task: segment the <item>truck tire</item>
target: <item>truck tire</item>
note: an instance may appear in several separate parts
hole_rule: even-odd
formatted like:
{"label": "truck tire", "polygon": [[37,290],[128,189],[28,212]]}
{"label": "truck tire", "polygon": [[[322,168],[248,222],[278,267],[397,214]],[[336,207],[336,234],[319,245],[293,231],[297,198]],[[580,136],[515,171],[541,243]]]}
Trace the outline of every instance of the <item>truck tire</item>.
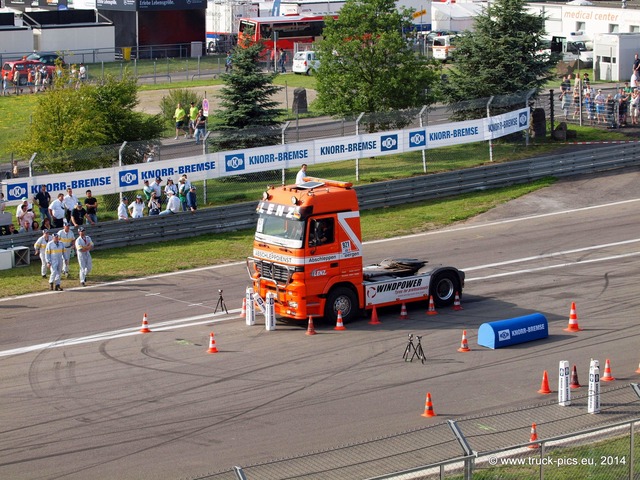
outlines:
{"label": "truck tire", "polygon": [[349,288],[345,287],[337,287],[329,292],[325,306],[325,310],[324,319],[336,324],[338,311],[341,311],[343,322],[348,322],[356,318],[358,307],[357,295]]}
{"label": "truck tire", "polygon": [[460,283],[459,279],[455,273],[450,271],[445,271],[436,275],[431,282],[430,289],[430,293],[434,299],[435,306],[442,307],[452,305],[455,299],[455,293],[460,291]]}

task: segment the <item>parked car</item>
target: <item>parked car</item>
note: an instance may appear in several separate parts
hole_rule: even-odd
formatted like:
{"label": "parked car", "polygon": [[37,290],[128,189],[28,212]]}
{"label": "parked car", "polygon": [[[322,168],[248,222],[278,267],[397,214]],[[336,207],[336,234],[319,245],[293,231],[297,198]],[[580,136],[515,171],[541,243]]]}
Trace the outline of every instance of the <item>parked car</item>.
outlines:
{"label": "parked car", "polygon": [[62,67],[67,67],[63,57],[57,53],[53,52],[34,52],[26,57],[27,60],[34,60],[39,61],[47,66],[47,70],[51,73],[55,70],[56,63],[59,59]]}
{"label": "parked car", "polygon": [[39,61],[35,60],[20,59],[20,60],[5,61],[2,66],[2,70],[1,74],[3,78],[6,73],[8,76],[9,80],[13,81],[14,74],[16,70],[20,72],[20,76],[19,85],[23,86],[27,85],[28,71],[34,68],[39,67],[43,64]]}
{"label": "parked car", "polygon": [[316,59],[316,55],[314,51],[299,51],[294,55],[292,69],[293,73],[309,75],[311,71],[317,69],[319,66],[319,60]]}

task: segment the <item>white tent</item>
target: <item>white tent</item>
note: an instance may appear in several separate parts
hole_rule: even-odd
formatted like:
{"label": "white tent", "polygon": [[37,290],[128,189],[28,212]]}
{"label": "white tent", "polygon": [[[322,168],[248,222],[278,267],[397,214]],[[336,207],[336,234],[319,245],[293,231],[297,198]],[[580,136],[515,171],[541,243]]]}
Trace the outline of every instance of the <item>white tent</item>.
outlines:
{"label": "white tent", "polygon": [[432,30],[451,30],[456,31],[473,30],[474,18],[481,10],[482,5],[477,3],[453,3],[449,2],[432,2]]}

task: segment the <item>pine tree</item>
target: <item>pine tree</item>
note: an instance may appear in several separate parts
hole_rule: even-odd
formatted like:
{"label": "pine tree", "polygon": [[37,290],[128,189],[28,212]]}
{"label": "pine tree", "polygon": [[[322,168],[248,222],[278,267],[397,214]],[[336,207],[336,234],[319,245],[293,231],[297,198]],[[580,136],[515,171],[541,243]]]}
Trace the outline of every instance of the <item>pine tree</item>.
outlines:
{"label": "pine tree", "polygon": [[232,58],[232,69],[221,77],[225,84],[220,91],[220,109],[215,113],[212,127],[215,131],[209,139],[215,150],[229,150],[277,144],[280,138],[279,117],[282,113],[273,97],[281,88],[272,84],[277,73],[265,74],[260,67],[260,58],[265,47],[262,42],[252,42],[247,34],[240,45],[234,50]]}
{"label": "pine tree", "polygon": [[[533,89],[539,90],[550,78],[553,66],[548,56],[539,53],[542,37],[545,33],[544,17],[526,12],[524,0],[495,0],[476,17],[473,32],[467,33],[457,39],[456,48],[453,54],[454,63],[444,87],[445,95],[450,103],[498,95],[508,95]],[[478,109],[476,116],[486,115],[486,110]]]}

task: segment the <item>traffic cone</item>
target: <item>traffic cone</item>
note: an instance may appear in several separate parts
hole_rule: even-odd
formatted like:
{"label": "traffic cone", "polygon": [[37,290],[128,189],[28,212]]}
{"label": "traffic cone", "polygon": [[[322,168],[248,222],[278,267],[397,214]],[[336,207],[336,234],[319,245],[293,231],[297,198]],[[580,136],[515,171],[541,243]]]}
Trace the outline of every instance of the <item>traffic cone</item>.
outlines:
{"label": "traffic cone", "polygon": [[368,323],[371,325],[377,325],[382,323],[379,321],[376,307],[374,305],[372,312],[371,320]]}
{"label": "traffic cone", "polygon": [[538,389],[538,393],[543,394],[548,394],[552,393],[552,392],[549,387],[548,374],[546,370],[543,372],[543,376],[541,386],[539,391]]}
{"label": "traffic cone", "polygon": [[240,318],[246,318],[246,297],[244,297],[242,303],[241,311],[239,317]]}
{"label": "traffic cone", "polygon": [[640,373],[640,363],[638,369],[637,368],[635,372],[638,373]]}
{"label": "traffic cone", "polygon": [[147,316],[146,312],[143,317],[142,325],[140,331],[140,333],[151,333],[151,329],[150,331],[148,324]]}
{"label": "traffic cone", "polygon": [[427,393],[426,397],[425,408],[424,413],[420,416],[427,417],[432,417],[436,416],[435,412],[434,411],[432,402],[431,395],[430,393]]}
{"label": "traffic cone", "polygon": [[605,364],[604,374],[601,378],[600,380],[605,382],[610,381],[614,381],[615,379],[612,375],[611,370],[610,363],[609,359],[606,359]]}
{"label": "traffic cone", "polygon": [[309,315],[308,324],[308,329],[307,327],[306,335],[315,335],[316,333],[314,326],[313,319],[311,315]]}
{"label": "traffic cone", "polygon": [[[532,423],[530,439],[530,442],[534,442],[538,440],[537,432],[536,427],[536,423]],[[540,444],[536,443],[535,443],[528,446],[529,449],[535,449],[540,448]]]}
{"label": "traffic cone", "polygon": [[344,326],[342,317],[341,310],[339,310],[338,313],[337,318],[337,322],[335,328],[334,326],[334,330],[340,330],[338,331],[345,330],[347,329]]}
{"label": "traffic cone", "polygon": [[579,383],[576,365],[574,365],[570,376],[570,388],[575,389],[582,387]]}
{"label": "traffic cone", "polygon": [[407,319],[409,318],[406,306],[407,305],[403,302],[401,306],[400,319],[403,320]]}
{"label": "traffic cone", "polygon": [[573,332],[577,332],[583,330],[579,327],[576,310],[576,306],[575,302],[572,302],[570,312],[569,323],[567,328],[563,329],[564,331]]}
{"label": "traffic cone", "polygon": [[461,306],[459,293],[456,290],[454,299],[453,310],[456,311],[463,310],[463,307]]}
{"label": "traffic cone", "polygon": [[432,294],[429,298],[429,304],[428,308],[427,315],[436,315],[437,313],[436,309],[435,311],[435,306]]}
{"label": "traffic cone", "polygon": [[463,330],[461,345],[459,349],[458,347],[458,352],[469,352],[470,350],[467,339],[467,334],[466,330]]}
{"label": "traffic cone", "polygon": [[214,353],[218,353],[218,349],[216,348],[216,344],[213,331],[210,334],[210,339],[209,344],[208,353],[212,354]]}

